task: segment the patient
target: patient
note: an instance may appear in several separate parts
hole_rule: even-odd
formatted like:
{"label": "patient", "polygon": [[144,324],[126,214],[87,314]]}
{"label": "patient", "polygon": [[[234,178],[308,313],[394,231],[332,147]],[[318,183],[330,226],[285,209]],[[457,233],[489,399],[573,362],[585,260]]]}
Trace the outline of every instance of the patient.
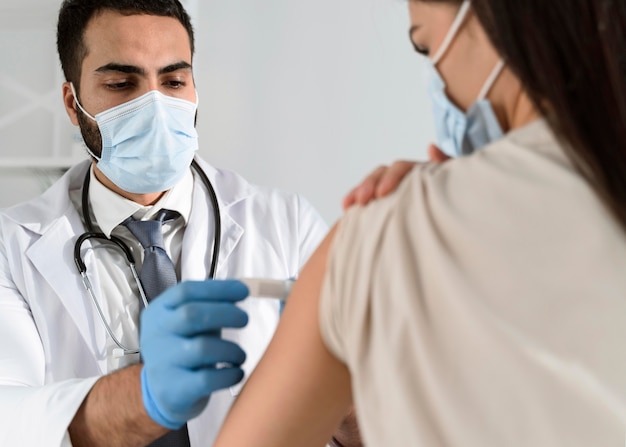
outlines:
{"label": "patient", "polygon": [[[477,0],[470,2],[410,0],[411,27],[410,36],[416,50],[432,60],[431,88],[439,144],[446,155],[456,157],[442,164],[426,163],[413,168],[393,194],[366,206],[352,207],[335,227],[306,266],[294,288],[275,337],[229,415],[215,446],[323,446],[353,403],[366,446],[623,446],[626,415],[626,298],[626,156],[626,3],[597,0],[566,2],[540,0]],[[360,202],[352,195],[346,203]]]}

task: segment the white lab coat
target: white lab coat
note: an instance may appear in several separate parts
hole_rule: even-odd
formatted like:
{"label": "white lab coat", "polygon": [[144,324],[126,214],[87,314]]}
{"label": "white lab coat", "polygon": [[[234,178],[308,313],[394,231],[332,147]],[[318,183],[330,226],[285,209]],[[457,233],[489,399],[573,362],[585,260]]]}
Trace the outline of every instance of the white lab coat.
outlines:
{"label": "white lab coat", "polygon": [[[90,162],[86,161],[74,167],[40,197],[0,212],[0,446],[40,447],[70,445],[67,428],[84,397],[100,375],[107,374],[105,351],[106,332],[78,275],[73,258],[74,242],[84,231],[80,216],[72,204],[68,191],[80,189]],[[218,197],[222,223],[220,255],[216,278],[252,276],[282,279],[297,276],[299,270],[326,233],[326,225],[312,207],[297,195],[251,185],[234,173],[218,170],[198,160],[214,186]],[[200,181],[195,178],[192,213],[185,231],[182,249],[182,280],[206,278],[210,262],[213,236],[207,229],[212,210]],[[245,329],[225,331],[225,337],[238,341],[249,357],[244,367],[248,371],[254,366],[271,338],[279,317],[278,301],[248,299],[241,304],[250,314],[249,324]],[[189,424],[191,446],[209,446],[239,387],[214,393],[207,409]],[[99,285],[95,267],[90,267],[95,252],[89,249],[84,260],[97,294]]]}

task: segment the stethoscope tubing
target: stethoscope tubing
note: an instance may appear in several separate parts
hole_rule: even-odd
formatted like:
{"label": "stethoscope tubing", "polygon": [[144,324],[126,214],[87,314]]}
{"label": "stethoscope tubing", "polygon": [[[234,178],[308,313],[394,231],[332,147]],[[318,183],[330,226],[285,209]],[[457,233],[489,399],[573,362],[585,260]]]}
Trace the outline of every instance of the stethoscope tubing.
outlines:
{"label": "stethoscope tubing", "polygon": [[[134,279],[138,287],[142,303],[145,307],[149,304],[135,266],[135,260],[127,244],[119,238],[113,235],[107,237],[104,233],[96,231],[91,219],[88,193],[90,181],[90,169],[88,169],[83,183],[81,201],[83,218],[87,231],[79,236],[74,247],[74,261],[83,283],[110,337],[122,352],[121,355],[138,354],[139,350],[126,347],[114,334],[95,295],[92,285],[87,274],[87,268],[81,256],[81,248],[84,242],[90,239],[96,239],[114,244],[125,256]],[[191,165],[199,176],[206,188],[210,198],[213,210],[215,236],[208,277],[211,279],[215,277],[219,256],[221,237],[221,217],[216,193],[208,177],[195,160],[192,160]]]}

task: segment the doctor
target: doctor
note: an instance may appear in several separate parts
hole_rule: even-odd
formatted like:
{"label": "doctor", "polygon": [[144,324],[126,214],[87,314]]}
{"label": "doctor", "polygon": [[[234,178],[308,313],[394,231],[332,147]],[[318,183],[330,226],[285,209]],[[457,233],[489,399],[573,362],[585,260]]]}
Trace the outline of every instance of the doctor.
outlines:
{"label": "doctor", "polygon": [[[278,301],[248,299],[235,305],[221,300],[220,286],[205,280],[214,271],[215,278],[262,277],[283,279],[295,276],[328,229],[310,204],[299,196],[252,185],[234,173],[215,169],[195,155],[198,138],[194,126],[198,98],[192,73],[193,33],[188,16],[177,0],[66,0],[59,11],[58,50],[67,82],[63,84],[63,100],[71,122],[79,127],[92,159],[74,166],[42,196],[1,212],[0,216],[0,446],[143,446],[180,427],[192,446],[209,446],[239,390],[239,380],[254,367],[272,336],[280,315]],[[117,238],[130,250],[140,272],[145,249],[125,224],[154,218],[162,210],[170,210],[163,226],[164,245],[181,285],[170,289],[152,303],[142,318],[142,341],[137,337],[141,291],[150,287],[136,283],[121,249],[107,238]],[[211,333],[181,334],[181,323],[193,321],[193,308],[177,308],[176,300],[182,295],[197,297],[199,305],[211,318]],[[86,290],[74,260],[83,261],[93,296]],[[87,230],[102,234],[76,242]],[[143,363],[135,352],[141,343]],[[231,365],[218,371],[214,365],[225,363]],[[117,342],[129,349],[123,356]],[[211,187],[217,202],[211,202]],[[238,291],[242,300],[247,290]]]}

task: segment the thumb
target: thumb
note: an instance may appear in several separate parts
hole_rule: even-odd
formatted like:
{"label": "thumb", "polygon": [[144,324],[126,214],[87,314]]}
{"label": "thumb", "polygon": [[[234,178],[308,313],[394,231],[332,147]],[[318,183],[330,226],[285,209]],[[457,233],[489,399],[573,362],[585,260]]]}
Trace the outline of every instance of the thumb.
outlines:
{"label": "thumb", "polygon": [[447,155],[442,151],[436,145],[432,144],[430,144],[427,151],[430,161],[438,163],[441,163],[446,161],[450,159],[451,157]]}

